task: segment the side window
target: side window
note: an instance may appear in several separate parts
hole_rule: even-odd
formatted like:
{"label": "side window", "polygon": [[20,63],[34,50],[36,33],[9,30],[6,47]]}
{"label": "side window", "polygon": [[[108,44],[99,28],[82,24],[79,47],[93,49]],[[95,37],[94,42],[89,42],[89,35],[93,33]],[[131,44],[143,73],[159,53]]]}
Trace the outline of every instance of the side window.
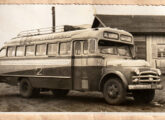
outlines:
{"label": "side window", "polygon": [[16,56],[24,56],[24,46],[18,46],[16,49]]}
{"label": "side window", "polygon": [[15,56],[15,47],[8,47],[7,57],[8,55],[8,57],[12,57]]}
{"label": "side window", "polygon": [[60,55],[69,55],[71,52],[71,46],[70,48],[71,44],[70,42],[63,42],[65,43],[60,43]]}
{"label": "side window", "polygon": [[29,45],[27,46],[26,47],[26,56],[34,56],[35,50],[35,46],[33,45]]}
{"label": "side window", "polygon": [[41,45],[37,45],[36,48],[36,55],[39,56],[47,54],[46,53],[46,44],[39,44]]}
{"label": "side window", "polygon": [[86,55],[88,52],[88,41],[84,41],[83,44],[83,53]]}
{"label": "side window", "polygon": [[6,56],[6,48],[3,48],[0,52],[0,57],[2,57]]}
{"label": "side window", "polygon": [[80,55],[81,53],[81,42],[80,41],[76,41],[74,44],[74,54],[76,55]]}
{"label": "side window", "polygon": [[90,40],[89,52],[91,53],[95,53],[95,40]]}
{"label": "side window", "polygon": [[48,55],[57,55],[58,53],[58,44],[56,43],[51,43],[53,44],[48,44]]}

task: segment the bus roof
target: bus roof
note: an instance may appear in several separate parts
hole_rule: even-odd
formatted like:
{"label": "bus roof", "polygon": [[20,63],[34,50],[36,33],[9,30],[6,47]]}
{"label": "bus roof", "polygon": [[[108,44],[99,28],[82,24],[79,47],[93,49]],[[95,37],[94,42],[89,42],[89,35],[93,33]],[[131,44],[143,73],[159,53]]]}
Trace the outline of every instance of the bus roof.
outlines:
{"label": "bus roof", "polygon": [[20,45],[24,45],[40,43],[48,42],[63,41],[70,41],[76,39],[81,39],[92,38],[96,38],[100,39],[103,38],[103,32],[106,31],[112,32],[120,34],[128,35],[129,36],[133,36],[130,33],[123,30],[116,29],[108,27],[104,27],[106,28],[92,28],[79,30],[71,31],[56,33],[51,33],[39,35],[28,36],[18,37],[12,39],[4,44],[4,46]]}

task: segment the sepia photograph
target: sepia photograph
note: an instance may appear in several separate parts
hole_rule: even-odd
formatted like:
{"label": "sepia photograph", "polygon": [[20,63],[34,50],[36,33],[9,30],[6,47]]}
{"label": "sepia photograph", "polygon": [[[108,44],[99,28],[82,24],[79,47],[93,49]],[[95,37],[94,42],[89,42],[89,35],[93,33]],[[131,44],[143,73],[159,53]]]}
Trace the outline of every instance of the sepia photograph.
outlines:
{"label": "sepia photograph", "polygon": [[0,112],[165,112],[165,90],[163,89],[165,85],[165,6],[150,6],[128,5],[49,5],[1,5],[0,6],[0,94]]}

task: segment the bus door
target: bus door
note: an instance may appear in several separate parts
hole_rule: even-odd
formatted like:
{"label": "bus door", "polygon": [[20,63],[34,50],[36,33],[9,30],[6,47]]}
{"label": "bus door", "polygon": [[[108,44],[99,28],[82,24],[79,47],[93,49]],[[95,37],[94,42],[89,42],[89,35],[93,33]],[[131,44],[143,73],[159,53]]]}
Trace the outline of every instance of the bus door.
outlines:
{"label": "bus door", "polygon": [[88,41],[83,41],[83,40],[81,41],[75,41],[74,44],[74,59],[72,60],[74,60],[73,64],[74,62],[73,78],[73,88],[77,90],[88,89],[88,81],[87,70],[88,62],[87,64],[88,58]]}

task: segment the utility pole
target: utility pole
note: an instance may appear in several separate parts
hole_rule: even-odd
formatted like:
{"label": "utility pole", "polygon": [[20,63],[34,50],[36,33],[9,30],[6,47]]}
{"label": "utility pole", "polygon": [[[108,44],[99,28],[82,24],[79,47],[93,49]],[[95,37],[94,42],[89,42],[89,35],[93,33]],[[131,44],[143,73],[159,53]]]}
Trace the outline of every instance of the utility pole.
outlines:
{"label": "utility pole", "polygon": [[55,7],[53,5],[52,10],[52,32],[55,32],[55,23],[56,25],[55,20]]}

